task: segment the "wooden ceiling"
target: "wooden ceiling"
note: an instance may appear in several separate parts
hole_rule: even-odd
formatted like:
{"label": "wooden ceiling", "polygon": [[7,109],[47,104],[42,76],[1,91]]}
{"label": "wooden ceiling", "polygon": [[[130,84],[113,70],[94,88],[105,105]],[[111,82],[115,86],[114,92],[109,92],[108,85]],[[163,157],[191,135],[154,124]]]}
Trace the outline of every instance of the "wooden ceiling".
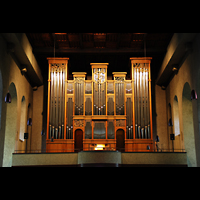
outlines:
{"label": "wooden ceiling", "polygon": [[137,50],[144,51],[144,41],[146,38],[146,46],[150,51],[154,51],[159,50],[163,51],[166,47],[172,34],[170,33],[27,33],[27,35],[33,47],[33,48],[37,48],[36,51],[44,52],[48,52],[53,50],[50,48],[54,48],[54,41],[56,50],[87,49],[93,48],[94,49],[114,49],[121,48],[121,49],[125,48],[131,50]]}
{"label": "wooden ceiling", "polygon": [[91,71],[89,63],[92,62],[110,62],[109,69],[110,67],[113,72],[115,68],[117,71],[122,71],[129,70],[130,66],[130,62],[129,58],[139,56],[150,56],[158,60],[157,64],[161,65],[163,57],[166,52],[168,44],[172,37],[173,33],[26,33],[27,36],[33,48],[33,52],[35,55],[42,70],[44,69],[45,61],[46,57],[54,57],[54,55],[57,57],[70,57],[70,65],[71,71],[84,71],[88,72]]}

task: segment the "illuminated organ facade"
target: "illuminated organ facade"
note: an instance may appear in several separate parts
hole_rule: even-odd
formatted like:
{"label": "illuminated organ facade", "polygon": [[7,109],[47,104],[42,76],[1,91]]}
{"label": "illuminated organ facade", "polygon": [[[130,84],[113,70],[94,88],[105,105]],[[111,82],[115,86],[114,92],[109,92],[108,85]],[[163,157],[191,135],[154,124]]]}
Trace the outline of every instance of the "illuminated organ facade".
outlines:
{"label": "illuminated organ facade", "polygon": [[151,87],[151,81],[150,68],[151,58],[143,57],[141,58],[130,58],[131,64],[131,80],[126,80],[126,76],[127,72],[113,72],[113,80],[107,80],[107,68],[110,63],[91,63],[92,76],[92,80],[86,80],[86,72],[73,72],[73,80],[68,80],[68,62],[69,58],[48,58],[49,66],[48,95],[47,130],[46,146],[47,152],[72,152],[81,151],[100,150],[138,151],[151,151],[153,147],[152,118]]}

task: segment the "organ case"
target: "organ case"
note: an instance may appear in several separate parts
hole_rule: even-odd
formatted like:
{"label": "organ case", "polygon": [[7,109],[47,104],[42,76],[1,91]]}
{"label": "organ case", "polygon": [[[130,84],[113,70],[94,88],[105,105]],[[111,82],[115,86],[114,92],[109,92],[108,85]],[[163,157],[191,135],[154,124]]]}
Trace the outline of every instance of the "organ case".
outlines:
{"label": "organ case", "polygon": [[[47,133],[46,146],[47,152],[73,152],[76,147],[76,130],[83,130],[83,135],[82,142],[84,151],[94,149],[96,144],[104,144],[107,149],[116,150],[118,142],[117,141],[121,136],[119,130],[124,131],[123,137],[124,147],[126,151],[151,151],[153,147],[152,116],[151,93],[151,79],[150,68],[151,58],[143,57],[145,58],[130,58],[131,62],[131,79],[126,81],[126,76],[127,72],[113,72],[113,80],[107,80],[107,71],[108,63],[91,63],[92,73],[92,80],[85,80],[86,72],[73,72],[73,80],[68,80],[67,67],[69,58],[48,58],[49,66],[48,93]],[[147,146],[150,146],[150,150],[147,150]]]}

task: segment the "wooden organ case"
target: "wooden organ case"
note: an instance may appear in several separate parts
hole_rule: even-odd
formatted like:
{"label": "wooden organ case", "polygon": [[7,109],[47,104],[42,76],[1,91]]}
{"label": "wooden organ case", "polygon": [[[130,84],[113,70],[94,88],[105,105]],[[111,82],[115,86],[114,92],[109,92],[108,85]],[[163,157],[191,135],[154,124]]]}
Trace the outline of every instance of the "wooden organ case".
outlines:
{"label": "wooden organ case", "polygon": [[151,58],[130,58],[131,62],[131,80],[126,80],[126,72],[113,72],[113,80],[107,80],[107,68],[110,63],[91,63],[92,72],[92,76],[91,80],[86,80],[86,72],[73,72],[73,80],[68,80],[68,62],[69,58],[48,58],[49,66],[48,95],[47,129],[46,148],[46,152],[66,152],[98,150],[143,151],[151,151],[153,147],[152,120],[151,91],[151,83],[150,68]]}

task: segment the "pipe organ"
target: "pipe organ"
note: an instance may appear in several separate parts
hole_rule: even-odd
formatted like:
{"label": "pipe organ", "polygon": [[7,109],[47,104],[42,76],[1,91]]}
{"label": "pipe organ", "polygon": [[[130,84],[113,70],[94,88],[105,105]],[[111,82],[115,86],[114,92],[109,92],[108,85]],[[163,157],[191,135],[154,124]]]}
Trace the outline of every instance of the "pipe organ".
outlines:
{"label": "pipe organ", "polygon": [[131,62],[131,76],[130,80],[126,80],[127,72],[113,72],[113,79],[107,77],[107,71],[108,63],[91,63],[92,77],[86,80],[87,72],[73,72],[73,80],[68,80],[68,62],[69,58],[48,58],[49,65],[48,96],[47,125],[47,129],[46,148],[47,152],[72,152],[81,150],[85,151],[99,149],[95,147],[101,144],[103,150],[137,151],[151,151],[153,147],[152,118],[151,93],[151,81],[150,68],[151,58],[130,58]]}

